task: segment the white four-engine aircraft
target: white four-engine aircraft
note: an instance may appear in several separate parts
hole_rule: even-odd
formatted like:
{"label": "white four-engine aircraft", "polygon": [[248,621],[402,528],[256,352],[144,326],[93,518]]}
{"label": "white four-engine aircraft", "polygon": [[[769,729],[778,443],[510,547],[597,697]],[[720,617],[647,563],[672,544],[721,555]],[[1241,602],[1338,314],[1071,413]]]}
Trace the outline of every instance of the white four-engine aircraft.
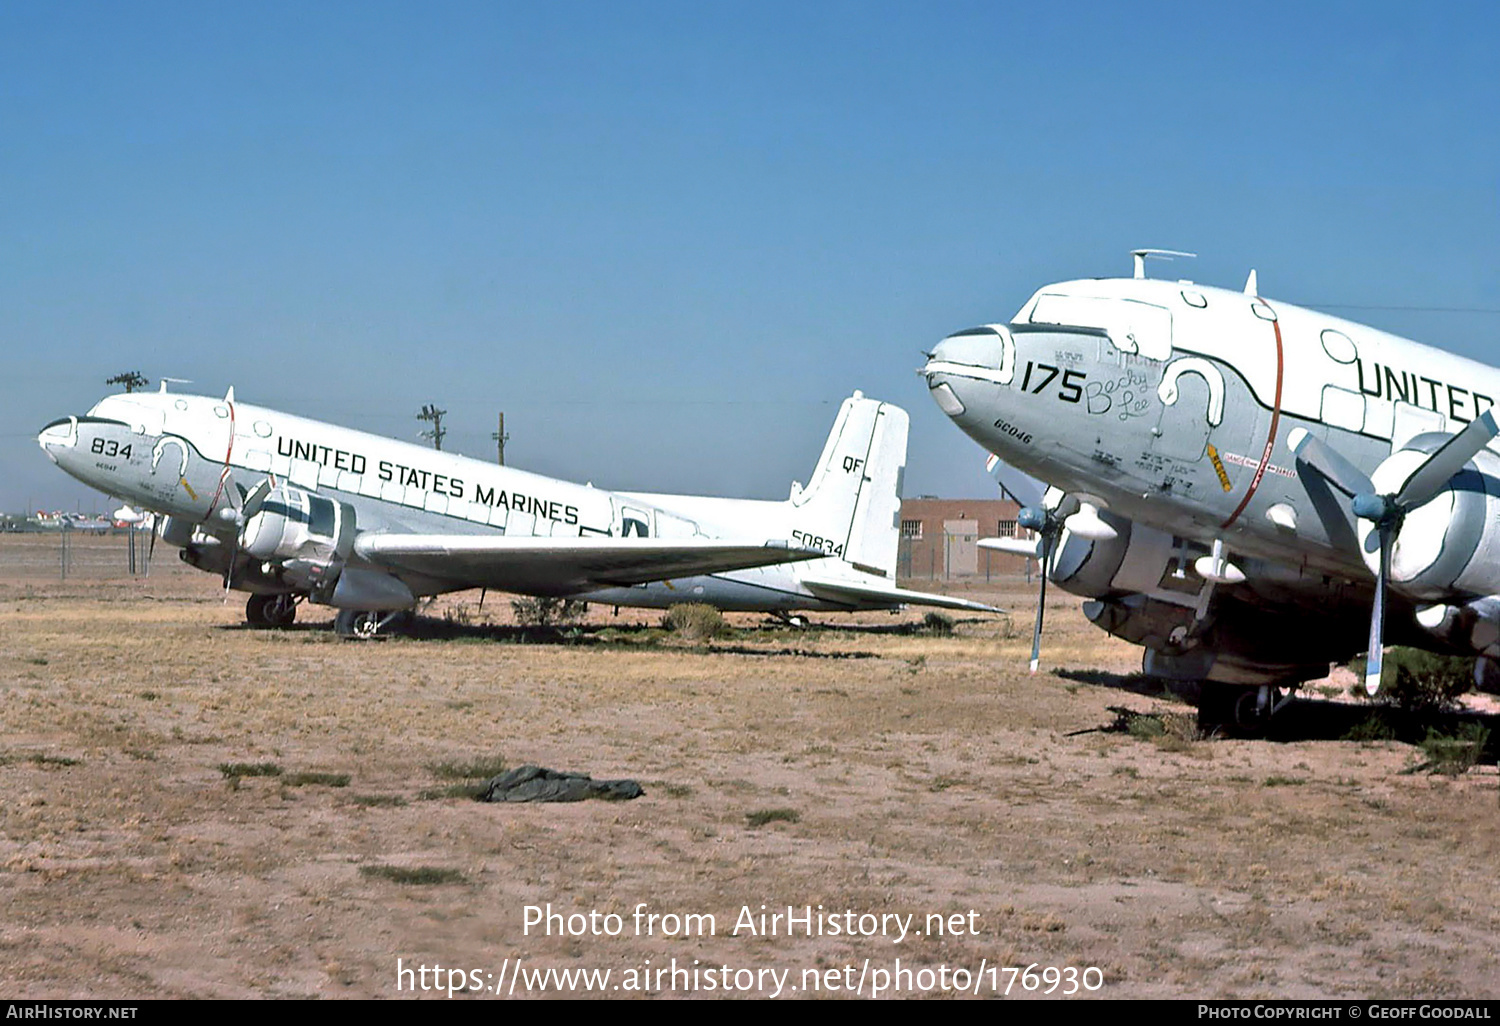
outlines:
{"label": "white four-engine aircraft", "polygon": [[247,620],[269,626],[289,624],[301,599],[337,607],[336,628],[344,636],[367,637],[386,629],[423,596],[480,587],[540,596],[575,596],[608,604],[660,608],[683,602],[706,602],[723,609],[773,612],[887,609],[910,603],[989,611],[983,604],[895,586],[901,479],[906,459],[908,420],[905,410],[855,394],[844,401],[809,484],[781,502],[614,492],[558,480],[238,402],[231,391],[221,399],[169,392],[108,395],[83,416],[67,416],[44,427],[37,440],[49,457],[71,475],[134,506],[167,515],[160,534],[193,566],[225,576],[226,586],[249,592]]}
{"label": "white four-engine aircraft", "polygon": [[[991,543],[1041,558],[1053,583],[1087,598],[1083,611],[1098,627],[1144,647],[1144,669],[1159,676],[1204,682],[1204,713],[1248,730],[1260,727],[1300,683],[1326,674],[1331,663],[1368,651],[1367,689],[1376,691],[1384,641],[1476,657],[1476,682],[1492,690],[1500,677],[1500,458],[1493,450],[1500,371],[1366,326],[1261,297],[1253,270],[1242,292],[1144,277],[1144,259],[1161,251],[1137,251],[1134,278],[1071,281],[1043,286],[1008,321],[956,333],[937,344],[922,371],[935,402],[959,427],[1002,460],[1051,486],[1031,497],[1020,523],[1039,531],[1039,541]],[[1034,670],[1042,631],[1040,606],[1032,655]],[[1024,484],[1007,486],[1026,501]]]}

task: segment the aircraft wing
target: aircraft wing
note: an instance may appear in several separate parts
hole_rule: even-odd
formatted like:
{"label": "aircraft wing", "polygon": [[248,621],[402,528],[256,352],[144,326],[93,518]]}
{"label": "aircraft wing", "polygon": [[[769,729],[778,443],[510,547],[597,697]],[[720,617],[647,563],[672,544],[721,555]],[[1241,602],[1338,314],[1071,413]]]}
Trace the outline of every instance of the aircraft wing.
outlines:
{"label": "aircraft wing", "polygon": [[465,586],[557,595],[825,557],[822,550],[794,547],[783,541],[733,541],[711,538],[621,538],[601,536],[557,537],[372,533],[357,537],[353,551],[374,564]]}
{"label": "aircraft wing", "polygon": [[857,581],[838,578],[817,578],[804,575],[800,577],[801,583],[818,596],[838,601],[866,602],[934,606],[980,612],[1001,613],[1003,609],[978,602],[945,595],[915,591],[871,581]]}

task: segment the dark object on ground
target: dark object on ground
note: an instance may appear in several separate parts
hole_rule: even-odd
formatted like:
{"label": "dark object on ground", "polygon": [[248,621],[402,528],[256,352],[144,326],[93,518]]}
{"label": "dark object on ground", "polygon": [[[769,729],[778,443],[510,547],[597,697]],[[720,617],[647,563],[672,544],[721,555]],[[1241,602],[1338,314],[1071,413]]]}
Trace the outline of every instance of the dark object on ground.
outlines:
{"label": "dark object on ground", "polygon": [[1114,733],[1131,733],[1133,724],[1143,720],[1153,720],[1159,726],[1161,722],[1161,713],[1141,713],[1123,706],[1111,706],[1107,708],[1116,715],[1114,721],[1108,725],[1081,729],[1064,734],[1065,737],[1080,736],[1091,732]]}
{"label": "dark object on ground", "polygon": [[486,802],[571,802],[594,798],[609,800],[627,800],[639,797],[645,792],[635,780],[595,780],[584,774],[559,772],[533,765],[526,765],[492,778],[475,800]]}

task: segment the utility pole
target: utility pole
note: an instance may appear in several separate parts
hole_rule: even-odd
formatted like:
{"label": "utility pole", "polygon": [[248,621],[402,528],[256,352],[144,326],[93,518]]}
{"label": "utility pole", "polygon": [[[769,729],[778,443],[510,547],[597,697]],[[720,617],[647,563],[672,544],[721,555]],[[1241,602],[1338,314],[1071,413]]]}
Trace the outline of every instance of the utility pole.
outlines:
{"label": "utility pole", "polygon": [[442,426],[442,418],[449,411],[437,409],[434,404],[428,404],[423,406],[421,413],[416,416],[418,420],[432,423],[434,428],[420,433],[420,437],[432,439],[435,450],[441,451],[443,438],[446,433]]}
{"label": "utility pole", "polygon": [[130,371],[106,379],[105,384],[110,385],[123,385],[127,393],[142,389],[149,384],[149,380],[137,371]]}
{"label": "utility pole", "polygon": [[497,441],[497,463],[503,467],[505,464],[505,444],[509,437],[505,432],[504,421],[505,417],[503,411],[498,414],[498,431],[492,434],[492,438]]}

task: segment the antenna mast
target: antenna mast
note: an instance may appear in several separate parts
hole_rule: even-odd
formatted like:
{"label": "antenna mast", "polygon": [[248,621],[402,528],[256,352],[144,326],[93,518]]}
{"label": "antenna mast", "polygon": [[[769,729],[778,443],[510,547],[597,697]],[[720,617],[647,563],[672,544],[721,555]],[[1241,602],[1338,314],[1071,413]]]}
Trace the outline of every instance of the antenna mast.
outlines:
{"label": "antenna mast", "polygon": [[1147,258],[1169,260],[1179,257],[1196,258],[1198,254],[1164,249],[1151,249],[1147,248],[1130,251],[1134,261],[1133,272],[1133,278],[1138,279],[1145,279],[1145,262]]}

